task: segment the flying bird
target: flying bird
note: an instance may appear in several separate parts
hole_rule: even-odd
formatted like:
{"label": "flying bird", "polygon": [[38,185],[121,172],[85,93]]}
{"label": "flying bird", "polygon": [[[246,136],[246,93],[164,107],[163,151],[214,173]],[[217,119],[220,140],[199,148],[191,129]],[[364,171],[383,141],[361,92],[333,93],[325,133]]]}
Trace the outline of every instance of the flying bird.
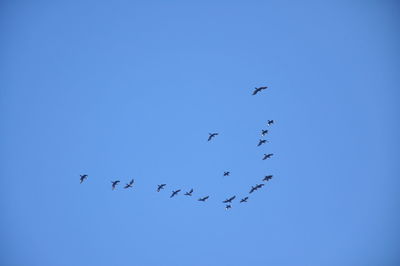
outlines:
{"label": "flying bird", "polygon": [[263,90],[269,88],[265,86],[266,87],[257,87],[259,88],[256,87],[252,94],[253,95],[255,95],[259,92]]}
{"label": "flying bird", "polygon": [[167,184],[160,184],[159,186],[158,184],[157,192],[161,192],[159,191],[162,190],[165,186]]}
{"label": "flying bird", "polygon": [[190,191],[185,193],[184,195],[188,196],[192,196],[193,190],[192,188]]}
{"label": "flying bird", "polygon": [[262,160],[265,160],[273,156],[273,153],[269,154],[264,154],[264,156]]}
{"label": "flying bird", "polygon": [[170,197],[171,198],[178,194],[181,190],[180,188],[179,190],[173,191]]}
{"label": "flying bird", "polygon": [[233,207],[229,204],[227,204],[225,208],[227,210]]}
{"label": "flying bird", "polygon": [[223,176],[229,176],[230,174],[230,172],[228,171],[226,172],[224,172]]}
{"label": "flying bird", "polygon": [[208,141],[209,141],[214,137],[220,134],[218,133],[209,133]]}
{"label": "flying bird", "polygon": [[267,124],[269,125],[267,126],[272,126],[270,125],[274,124],[274,120],[268,120]]}
{"label": "flying bird", "polygon": [[270,181],[268,180],[272,179],[273,175],[269,175],[265,176],[262,180],[263,181]]}
{"label": "flying bird", "polygon": [[250,192],[248,193],[252,193],[260,188],[261,188],[265,185],[263,184],[256,184],[256,186],[252,186]]}
{"label": "flying bird", "polygon": [[255,188],[256,188],[256,190],[263,187],[265,184],[257,184]]}
{"label": "flying bird", "polygon": [[250,194],[257,190],[257,187],[252,186],[250,192],[249,191]]}
{"label": "flying bird", "polygon": [[242,199],[241,198],[240,203],[247,202],[247,201],[249,197],[246,197]]}
{"label": "flying bird", "polygon": [[261,133],[262,136],[266,136],[264,135],[268,134],[268,130],[262,130]]}
{"label": "flying bird", "polygon": [[131,188],[134,182],[134,179],[133,179],[123,187],[126,188],[124,189]]}
{"label": "flying bird", "polygon": [[118,180],[114,181],[111,181],[112,185],[112,190],[114,190],[120,181]]}
{"label": "flying bird", "polygon": [[236,197],[237,196],[232,196],[232,197],[223,201],[223,203],[231,203],[233,199],[234,200]]}
{"label": "flying bird", "polygon": [[258,145],[256,146],[260,146],[265,143],[269,141],[262,139],[260,139]]}
{"label": "flying bird", "polygon": [[210,196],[205,196],[207,197],[199,198],[198,201],[202,201],[205,202],[209,197]]}
{"label": "flying bird", "polygon": [[84,182],[84,180],[88,178],[88,175],[86,174],[82,175],[80,175],[80,183]]}

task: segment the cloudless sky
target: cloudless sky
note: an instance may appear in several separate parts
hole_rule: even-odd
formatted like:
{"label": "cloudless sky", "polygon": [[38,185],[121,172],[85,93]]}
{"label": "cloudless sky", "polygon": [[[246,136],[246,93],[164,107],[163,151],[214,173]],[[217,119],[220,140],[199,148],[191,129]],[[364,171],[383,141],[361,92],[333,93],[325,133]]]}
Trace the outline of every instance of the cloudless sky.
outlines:
{"label": "cloudless sky", "polygon": [[[0,10],[0,265],[19,266],[202,265],[234,266],[239,265],[353,266],[400,265],[399,162],[399,4],[394,1],[1,1]],[[250,195],[248,203],[239,204],[238,199],[248,195],[249,189],[269,173],[275,176],[263,188]],[[260,147],[256,146],[268,119],[276,120],[267,137],[270,142]],[[230,210],[225,210],[222,200],[237,195]],[[255,96],[250,95],[256,86],[270,87]],[[127,191],[121,187],[133,177],[135,186]],[[207,143],[208,132],[220,132],[214,140]],[[169,199],[172,189],[183,189],[179,196]],[[111,180],[122,180],[115,191],[111,190]],[[79,184],[79,174],[90,175],[83,184]],[[156,193],[157,184],[167,183],[165,190]],[[275,153],[271,159],[262,161],[263,153]],[[198,197],[210,195],[208,202],[197,202]],[[182,194],[194,187],[193,198]],[[232,176],[222,177],[223,171],[230,171]]]}

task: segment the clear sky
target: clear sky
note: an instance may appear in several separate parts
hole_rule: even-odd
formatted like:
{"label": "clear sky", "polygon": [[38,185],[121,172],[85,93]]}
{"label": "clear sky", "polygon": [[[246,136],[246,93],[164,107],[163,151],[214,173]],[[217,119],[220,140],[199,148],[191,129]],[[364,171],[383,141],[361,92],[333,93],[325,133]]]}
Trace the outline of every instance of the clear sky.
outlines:
{"label": "clear sky", "polygon": [[[399,134],[399,21],[400,5],[394,1],[2,1],[0,7],[0,265],[15,266],[123,266],[127,265],[150,266],[234,266],[238,265],[311,266],[353,266],[400,265]],[[237,199],[248,195],[249,188],[270,173],[275,176],[265,187],[250,195],[248,203],[239,204]],[[256,146],[268,118],[276,120],[267,138],[270,142],[260,147]],[[237,196],[230,210],[225,210],[222,200],[233,195]],[[126,191],[121,187],[132,178],[136,179],[134,188]],[[252,96],[255,86],[269,86],[268,90]],[[110,181],[117,179],[123,183],[112,192]],[[173,189],[182,189],[182,193],[170,200],[169,195]],[[221,133],[211,142],[207,142],[208,132]],[[156,185],[167,183],[166,190],[156,193]],[[79,174],[89,174],[85,183],[79,184]],[[263,153],[275,153],[271,159],[262,161]],[[210,195],[208,202],[197,202],[198,197]],[[193,198],[182,194],[194,187]],[[223,171],[230,171],[232,176],[222,177]]]}

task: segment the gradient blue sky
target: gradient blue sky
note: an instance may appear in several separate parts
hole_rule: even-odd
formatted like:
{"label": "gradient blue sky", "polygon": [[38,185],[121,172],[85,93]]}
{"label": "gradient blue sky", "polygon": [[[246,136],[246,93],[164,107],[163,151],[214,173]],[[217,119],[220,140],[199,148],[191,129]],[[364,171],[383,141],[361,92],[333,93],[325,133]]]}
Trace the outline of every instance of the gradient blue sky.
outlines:
{"label": "gradient blue sky", "polygon": [[[2,1],[0,7],[0,212],[0,264],[10,266],[87,266],[134,265],[143,266],[186,265],[229,266],[242,265],[351,266],[400,265],[399,136],[399,4],[393,1],[60,1]],[[268,173],[275,176],[263,189],[251,195],[247,205],[234,202],[232,210],[226,211],[221,201],[232,195],[245,196],[250,188]],[[255,147],[268,118],[276,120],[269,136],[270,143],[260,147]],[[119,179],[124,183],[133,178],[137,180],[134,189],[111,191],[110,180]],[[172,199],[168,198],[172,189],[192,189],[196,189],[192,199],[180,195]],[[252,88],[264,85],[271,87],[257,96],[251,96]],[[208,132],[221,132],[212,143],[207,143]],[[164,192],[154,192],[158,183],[168,183]],[[89,174],[87,182],[79,185],[79,174]],[[271,152],[276,155],[269,160],[262,161],[262,154]],[[197,197],[211,195],[207,203],[196,202]],[[221,177],[224,170],[231,170],[231,177]]]}

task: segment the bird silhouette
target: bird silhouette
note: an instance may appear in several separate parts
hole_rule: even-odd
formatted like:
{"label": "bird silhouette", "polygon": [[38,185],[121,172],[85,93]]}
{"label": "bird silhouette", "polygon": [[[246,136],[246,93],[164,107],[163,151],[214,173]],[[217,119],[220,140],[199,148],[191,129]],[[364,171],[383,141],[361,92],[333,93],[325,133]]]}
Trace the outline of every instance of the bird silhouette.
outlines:
{"label": "bird silhouette", "polygon": [[112,185],[112,190],[115,190],[116,187],[120,181],[118,180],[114,181],[111,181]]}
{"label": "bird silhouette", "polygon": [[265,143],[269,141],[262,139],[260,139],[257,146],[260,146]]}
{"label": "bird silhouette", "polygon": [[230,172],[228,171],[226,172],[224,172],[223,176],[229,176],[230,174]]}
{"label": "bird silhouette", "polygon": [[249,191],[250,194],[257,190],[257,188],[253,186],[252,185],[250,192]]}
{"label": "bird silhouette", "polygon": [[209,141],[216,136],[220,134],[218,133],[209,133],[208,141]]}
{"label": "bird silhouette", "polygon": [[164,187],[167,185],[165,184],[160,184],[159,186],[158,184],[157,192],[161,192],[159,191],[165,188]]}
{"label": "bird silhouette", "polygon": [[181,190],[182,189],[178,189],[178,190],[172,192],[171,196],[169,197],[171,198],[178,194]]}
{"label": "bird silhouette", "polygon": [[82,175],[80,175],[80,184],[84,182],[84,180],[88,178],[88,175],[86,174]]}
{"label": "bird silhouette", "polygon": [[232,197],[223,201],[223,203],[231,203],[233,199],[234,200],[236,197],[237,196],[232,196]]}
{"label": "bird silhouette", "polygon": [[125,189],[130,188],[133,186],[134,180],[133,178],[131,181],[124,186]]}
{"label": "bird silhouette", "polygon": [[257,184],[255,188],[256,188],[257,191],[258,189],[263,187],[265,184]]}
{"label": "bird silhouette", "polygon": [[267,124],[269,125],[267,126],[272,126],[270,125],[274,124],[274,120],[268,120]]}
{"label": "bird silhouette", "polygon": [[227,204],[225,208],[227,210],[233,207],[229,204]]}
{"label": "bird silhouette", "polygon": [[264,160],[268,159],[273,156],[273,153],[269,153],[271,154],[264,154],[264,156],[262,160]]}
{"label": "bird silhouette", "polygon": [[240,203],[247,202],[247,201],[249,197],[246,197],[242,199],[241,198]]}
{"label": "bird silhouette", "polygon": [[272,179],[273,175],[269,175],[265,176],[262,180],[263,181],[270,181],[268,180]]}
{"label": "bird silhouette", "polygon": [[255,95],[259,92],[268,88],[269,87],[264,86],[266,87],[257,87],[259,88],[256,87],[253,92],[252,95]]}
{"label": "bird silhouette", "polygon": [[266,136],[264,135],[268,134],[268,130],[262,130],[261,133],[262,136]]}
{"label": "bird silhouette", "polygon": [[184,195],[188,196],[192,196],[193,190],[192,188],[190,191],[185,193]]}
{"label": "bird silhouette", "polygon": [[197,199],[199,200],[197,201],[201,201],[205,202],[209,197],[210,196],[206,196],[202,198]]}

